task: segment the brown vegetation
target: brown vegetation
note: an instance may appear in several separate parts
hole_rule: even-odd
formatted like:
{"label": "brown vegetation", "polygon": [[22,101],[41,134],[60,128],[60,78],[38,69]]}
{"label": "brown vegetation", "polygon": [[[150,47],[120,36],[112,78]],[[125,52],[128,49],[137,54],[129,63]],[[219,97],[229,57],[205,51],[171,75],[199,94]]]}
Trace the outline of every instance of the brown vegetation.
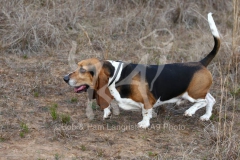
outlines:
{"label": "brown vegetation", "polygon": [[[44,0],[2,0],[0,7],[0,159],[240,159],[240,143],[239,138],[240,122],[240,78],[239,74],[240,66],[240,42],[239,27],[240,23],[239,0],[228,1],[222,0],[210,0],[206,1],[186,0],[167,1],[162,0]],[[159,64],[177,62],[198,61],[211,51],[214,42],[206,18],[208,12],[214,12],[213,18],[221,35],[221,50],[208,67],[213,76],[213,84],[211,91],[217,102],[214,106],[213,115],[210,122],[200,122],[199,117],[205,112],[203,108],[192,117],[184,117],[183,113],[191,104],[186,103],[180,107],[165,104],[166,112],[161,112],[158,117],[151,120],[151,128],[144,130],[135,128],[135,123],[141,119],[140,112],[121,111],[120,116],[113,116],[111,120],[102,121],[103,112],[94,104],[95,119],[91,121],[86,118],[85,113],[87,94],[75,94],[72,89],[62,79],[63,75],[73,70],[68,63],[68,58],[73,42],[77,42],[76,61],[93,57],[144,63],[153,64]]]}

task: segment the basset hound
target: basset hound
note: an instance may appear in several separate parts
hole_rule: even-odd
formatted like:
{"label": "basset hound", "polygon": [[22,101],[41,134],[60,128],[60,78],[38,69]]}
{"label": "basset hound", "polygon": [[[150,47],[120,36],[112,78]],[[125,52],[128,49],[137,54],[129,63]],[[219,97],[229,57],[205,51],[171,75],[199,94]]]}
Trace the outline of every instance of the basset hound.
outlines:
{"label": "basset hound", "polygon": [[127,62],[109,60],[103,61],[94,58],[83,60],[78,63],[78,69],[64,77],[64,81],[75,88],[75,92],[79,93],[90,88],[94,89],[98,95],[98,102],[102,109],[103,108],[106,115],[110,114],[109,104],[114,98],[118,103],[119,107],[125,110],[142,110],[143,119],[137,124],[141,128],[146,128],[150,126],[150,120],[152,117],[153,108],[166,103],[175,103],[180,104],[182,100],[188,100],[194,104],[183,114],[186,116],[192,116],[200,108],[206,107],[206,113],[199,118],[204,121],[209,119],[212,114],[212,108],[215,103],[215,100],[209,92],[210,87],[213,81],[211,73],[206,68],[218,52],[220,47],[220,37],[211,12],[208,15],[208,20],[215,44],[211,52],[204,58],[198,62],[178,63],[159,65],[149,65],[126,63]]}

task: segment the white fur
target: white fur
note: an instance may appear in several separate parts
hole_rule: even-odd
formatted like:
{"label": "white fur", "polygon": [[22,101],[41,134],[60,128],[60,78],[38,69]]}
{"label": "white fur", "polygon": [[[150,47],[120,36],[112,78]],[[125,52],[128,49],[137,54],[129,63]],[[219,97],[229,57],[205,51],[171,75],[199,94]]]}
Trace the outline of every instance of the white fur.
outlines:
{"label": "white fur", "polygon": [[206,106],[207,104],[207,100],[205,99],[195,99],[189,96],[187,92],[186,92],[182,95],[182,99],[183,98],[190,101],[190,102],[195,103],[194,105],[189,108],[189,109],[185,111],[184,115],[187,116],[191,116],[199,109]]}
{"label": "white fur", "polygon": [[[110,87],[109,85],[109,89],[111,94],[115,99],[118,103],[119,107],[120,107],[125,110],[140,110],[142,108],[143,104],[141,103],[136,102],[129,98],[121,98],[121,97],[115,86],[115,82],[117,82],[120,78],[122,70],[122,66],[121,66],[115,80],[111,85]],[[120,62],[110,61],[109,62],[114,66],[115,70],[115,71],[116,72],[117,69]],[[108,84],[112,81],[112,77],[111,77]],[[117,73],[115,73],[114,74],[115,75]]]}
{"label": "white fur", "polygon": [[68,83],[69,83],[70,86],[74,87],[76,85],[76,81],[72,79],[70,79]]}
{"label": "white fur", "polygon": [[[122,70],[122,66],[121,66],[117,76],[116,77],[115,81],[109,86],[109,89],[111,94],[115,99],[118,103],[119,107],[125,110],[138,110],[142,109],[143,115],[143,120],[137,125],[141,128],[145,128],[149,126],[150,124],[150,120],[152,117],[152,109],[145,110],[144,107],[144,105],[142,103],[136,102],[129,98],[121,98],[120,94],[119,93],[116,88],[115,83],[116,82],[120,79],[121,74]],[[116,71],[120,62],[110,61],[109,61],[114,67]],[[108,85],[112,80],[112,77],[111,79],[110,77]],[[114,75],[116,74],[115,72]],[[145,114],[146,113],[148,114]]]}
{"label": "white fur", "polygon": [[196,101],[196,100],[189,96],[187,92],[185,92],[182,96],[182,98],[187,100],[193,103]]}
{"label": "white fur", "polygon": [[212,15],[211,11],[209,14],[208,12],[208,20],[211,31],[213,35],[214,36],[219,38],[220,37],[216,26],[212,16]]}
{"label": "white fur", "polygon": [[[107,110],[104,110],[104,114],[103,118],[105,119],[106,118],[111,118],[110,116],[111,114],[111,110],[110,110],[112,107],[112,111],[114,115],[119,115],[120,113],[118,105],[117,105],[115,100],[112,100],[111,104],[110,102],[110,105]],[[86,101],[86,115],[89,120],[93,120],[94,118],[94,113],[92,107],[93,100],[91,100],[88,99],[87,103]]]}
{"label": "white fur", "polygon": [[[70,86],[75,87],[76,83],[77,82],[73,79],[70,79],[68,83]],[[73,73],[74,72],[72,72],[68,74],[68,76]]]}
{"label": "white fur", "polygon": [[161,102],[160,97],[153,106],[153,108],[154,108],[167,103],[176,103],[181,100],[180,97],[177,97],[173,98],[169,100],[165,101],[162,101]]}
{"label": "white fur", "polygon": [[189,101],[196,104],[191,106],[188,110],[185,111],[184,115],[187,116],[191,116],[196,113],[195,112],[201,108],[205,107],[206,105],[206,113],[202,116],[199,118],[203,121],[205,121],[209,120],[212,114],[212,108],[215,103],[215,99],[212,97],[210,93],[207,94],[205,99],[195,99],[189,96],[187,92],[186,92],[180,96],[176,97],[166,101],[161,101],[159,98],[157,101],[154,105],[153,107],[155,107],[159,106],[163,104],[170,103],[177,103],[178,106],[183,101],[182,99],[188,100]]}
{"label": "white fur", "polygon": [[[109,77],[108,86],[109,84],[112,80],[114,76],[116,73],[118,66],[120,63],[121,62],[119,62],[108,60],[114,67],[115,69],[114,75],[110,78]],[[115,86],[115,81],[116,83],[119,79],[121,75],[122,69],[123,69],[122,64],[119,70],[118,74],[115,80],[114,84]]]}
{"label": "white fur", "polygon": [[187,116],[193,116],[191,115],[195,114],[196,111],[201,108],[206,106],[207,104],[206,100],[204,103],[204,101],[202,102],[198,102],[196,103],[187,110],[185,111],[184,115]]}
{"label": "white fur", "polygon": [[[207,94],[205,99],[195,99],[190,96],[189,96],[187,92],[186,92],[181,95],[182,96],[175,97],[169,100],[165,101],[160,101],[160,97],[152,107],[156,107],[166,103],[177,103],[177,105],[181,104],[183,99],[187,100],[195,104],[185,111],[184,115],[187,116],[192,116],[197,110],[206,106],[206,112],[200,119],[204,121],[205,120],[209,120],[212,114],[212,108],[215,103],[215,99],[212,97],[210,93]],[[142,109],[142,113],[143,117],[142,121],[137,124],[141,128],[147,128],[150,124],[150,120],[152,117],[152,108],[150,109],[144,109],[144,105],[142,103],[136,102],[131,99],[127,98],[121,98],[121,97],[115,86],[115,82],[117,82],[120,78],[123,67],[121,66],[117,76],[116,77],[115,81],[109,87],[110,92],[111,94],[115,99],[118,103],[119,107],[120,107],[125,110],[137,110]],[[214,22],[211,18],[211,14],[209,14],[209,21],[210,27],[211,27],[216,31],[216,27]],[[110,61],[109,61],[114,67],[116,72],[117,69],[120,62]],[[112,81],[112,78],[110,78],[108,84]],[[213,34],[217,34],[214,31]]]}
{"label": "white fur", "polygon": [[109,118],[111,115],[110,107],[111,109],[110,104],[108,107],[104,109],[104,114],[103,119]]}
{"label": "white fur", "polygon": [[199,118],[203,121],[205,121],[209,120],[212,114],[212,109],[213,105],[217,102],[215,100],[209,92],[206,96],[207,104],[206,109],[206,113],[202,116]]}
{"label": "white fur", "polygon": [[140,110],[143,106],[143,104],[138,102],[136,102],[129,98],[121,98],[121,97],[118,91],[116,90],[115,83],[113,83],[110,87],[109,85],[109,89],[111,94],[115,99],[118,103],[119,107],[125,110]]}
{"label": "white fur", "polygon": [[152,117],[152,108],[150,109],[144,109],[144,106],[142,109],[143,120],[138,123],[138,127],[142,128],[146,128],[150,126],[150,120]]}
{"label": "white fur", "polygon": [[181,99],[176,102],[176,103],[178,106],[184,103],[184,100]]}

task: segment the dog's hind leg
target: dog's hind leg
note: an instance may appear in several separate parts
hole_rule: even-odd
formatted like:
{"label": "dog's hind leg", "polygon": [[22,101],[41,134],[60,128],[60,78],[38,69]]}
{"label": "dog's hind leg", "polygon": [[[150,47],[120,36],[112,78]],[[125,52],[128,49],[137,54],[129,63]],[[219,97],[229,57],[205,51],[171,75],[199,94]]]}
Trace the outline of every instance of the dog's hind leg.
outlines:
{"label": "dog's hind leg", "polygon": [[187,92],[185,92],[182,96],[182,98],[187,100],[193,103],[195,103],[194,105],[189,108],[189,109],[185,111],[184,115],[187,116],[192,116],[197,110],[206,106],[207,104],[207,99],[205,98],[206,99],[201,98],[199,99],[195,99],[190,96],[189,96]]}
{"label": "dog's hind leg", "polygon": [[184,115],[187,116],[193,116],[191,115],[195,114],[195,112],[201,108],[205,107],[207,105],[207,101],[204,99],[200,99],[196,101],[199,101],[197,102],[187,110],[185,111]]}
{"label": "dog's hind leg", "polygon": [[150,120],[152,117],[152,108],[148,109],[145,109],[143,106],[142,108],[142,113],[143,117],[142,122],[141,120],[138,124],[138,127],[142,128],[146,128],[150,126]]}
{"label": "dog's hind leg", "polygon": [[210,93],[207,93],[206,98],[207,102],[206,109],[206,113],[202,116],[199,118],[203,121],[205,121],[209,120],[212,114],[212,110],[213,106],[216,102],[215,100]]}
{"label": "dog's hind leg", "polygon": [[210,87],[212,83],[212,78],[211,74],[207,69],[203,67],[203,68],[195,73],[188,87],[187,92],[185,92],[182,96],[182,98],[186,99],[193,103],[196,103],[187,110],[186,110],[184,115],[188,116],[192,116],[197,110],[203,107],[207,106],[207,111],[205,115],[201,117],[201,120],[209,120],[210,116],[211,116],[211,112],[213,104],[212,101],[213,101],[210,95],[208,95],[208,92]]}

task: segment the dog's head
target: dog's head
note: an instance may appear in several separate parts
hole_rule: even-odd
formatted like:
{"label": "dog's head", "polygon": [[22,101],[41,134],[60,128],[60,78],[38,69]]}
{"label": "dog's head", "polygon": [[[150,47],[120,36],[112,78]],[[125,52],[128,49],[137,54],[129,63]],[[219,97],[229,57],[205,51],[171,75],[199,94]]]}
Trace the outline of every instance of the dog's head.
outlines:
{"label": "dog's head", "polygon": [[93,89],[98,90],[99,89],[99,85],[106,85],[108,82],[109,77],[113,76],[114,71],[114,67],[112,66],[110,62],[106,61],[99,61],[99,60],[95,58],[93,58],[89,59],[83,60],[78,63],[78,68],[73,72],[67,75],[63,78],[65,82],[69,84],[70,86],[74,87],[74,91],[77,93],[86,92],[89,87]]}
{"label": "dog's head", "polygon": [[[78,68],[73,72],[63,77],[64,81],[74,88],[75,93],[80,93],[85,92],[90,88],[95,90],[97,94],[97,101],[101,101],[99,105],[103,108],[107,107],[112,99],[112,97],[108,89],[108,82],[109,78],[113,76],[115,68],[114,68],[110,62],[106,61],[101,61],[95,58],[93,58],[89,59],[83,60],[78,63]],[[108,102],[104,105],[102,104],[106,102]]]}

